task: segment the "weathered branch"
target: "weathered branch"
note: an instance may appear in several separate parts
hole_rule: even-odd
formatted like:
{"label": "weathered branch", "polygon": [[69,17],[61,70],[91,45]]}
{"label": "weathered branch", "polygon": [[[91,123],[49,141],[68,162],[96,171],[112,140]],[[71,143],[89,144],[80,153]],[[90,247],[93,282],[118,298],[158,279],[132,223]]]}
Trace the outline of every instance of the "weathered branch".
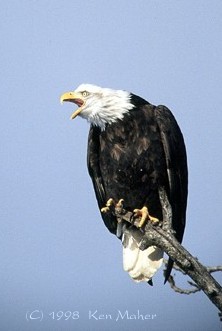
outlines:
{"label": "weathered branch", "polygon": [[[176,292],[182,294],[187,294],[185,295],[193,294],[197,292],[201,291],[201,287],[200,289],[194,282],[188,280],[187,283],[191,286],[189,289],[185,289],[178,286],[176,283],[175,279],[173,275],[170,275],[168,279],[168,283],[169,283],[171,288]],[[207,271],[210,273],[222,271],[222,266],[216,266],[212,267],[206,267]],[[173,269],[184,275],[186,274],[182,269],[178,267],[176,263],[174,263]],[[163,258],[163,262],[166,266],[167,264],[167,260]]]}
{"label": "weathered branch", "polygon": [[152,245],[162,248],[165,253],[174,260],[181,270],[186,274],[195,282],[195,286],[203,291],[217,308],[222,312],[222,288],[218,282],[211,276],[210,272],[177,241],[173,234],[171,227],[172,212],[165,190],[161,187],[159,194],[163,212],[163,220],[162,224],[152,224],[152,222],[148,222],[144,228],[140,229],[136,227],[137,223],[140,220],[134,218],[134,214],[121,208],[117,208],[113,211],[117,218],[118,222],[126,222],[131,223],[132,227],[124,231],[130,231],[135,237],[141,250],[143,250]]}
{"label": "weathered branch", "polygon": [[193,288],[187,289],[182,289],[176,285],[175,281],[172,275],[170,275],[168,279],[168,281],[172,289],[176,292],[182,294],[187,294],[185,295],[193,294],[201,290],[196,284],[188,281],[188,282],[192,287],[193,285]]}

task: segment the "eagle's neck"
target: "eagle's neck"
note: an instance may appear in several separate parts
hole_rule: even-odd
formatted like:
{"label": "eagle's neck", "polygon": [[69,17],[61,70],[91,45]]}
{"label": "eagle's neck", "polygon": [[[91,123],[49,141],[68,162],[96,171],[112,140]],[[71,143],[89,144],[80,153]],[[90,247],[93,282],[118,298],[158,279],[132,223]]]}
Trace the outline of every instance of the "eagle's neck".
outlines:
{"label": "eagle's neck", "polygon": [[100,127],[101,130],[105,130],[107,124],[112,124],[119,120],[123,120],[124,116],[131,110],[136,107],[131,101],[131,93],[121,90],[103,89],[103,94],[96,101],[92,100],[86,111],[81,113],[81,116],[85,118],[92,124],[96,126]]}

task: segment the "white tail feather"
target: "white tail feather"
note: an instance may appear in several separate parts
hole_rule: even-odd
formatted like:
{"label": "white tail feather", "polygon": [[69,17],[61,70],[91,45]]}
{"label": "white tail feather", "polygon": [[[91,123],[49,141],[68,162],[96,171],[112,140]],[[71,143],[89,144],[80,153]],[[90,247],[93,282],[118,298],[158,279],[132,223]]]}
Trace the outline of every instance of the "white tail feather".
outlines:
{"label": "white tail feather", "polygon": [[163,258],[163,251],[159,248],[155,246],[151,246],[143,251],[139,249],[137,241],[134,238],[130,233],[124,233],[123,238],[123,267],[136,282],[149,281],[161,266]]}

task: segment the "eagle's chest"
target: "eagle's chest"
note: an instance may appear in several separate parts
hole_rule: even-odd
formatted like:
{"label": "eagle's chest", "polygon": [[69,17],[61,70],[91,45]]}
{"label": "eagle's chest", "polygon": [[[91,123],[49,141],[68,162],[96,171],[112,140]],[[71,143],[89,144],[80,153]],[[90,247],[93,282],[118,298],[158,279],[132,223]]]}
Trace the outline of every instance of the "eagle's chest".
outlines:
{"label": "eagle's chest", "polygon": [[102,133],[100,137],[100,167],[106,192],[110,197],[125,198],[128,196],[138,197],[138,200],[144,200],[144,197],[154,194],[158,191],[158,186],[166,181],[166,168],[163,148],[160,137],[159,131],[154,121],[138,121],[132,119],[124,123],[122,122],[115,126],[115,125]]}

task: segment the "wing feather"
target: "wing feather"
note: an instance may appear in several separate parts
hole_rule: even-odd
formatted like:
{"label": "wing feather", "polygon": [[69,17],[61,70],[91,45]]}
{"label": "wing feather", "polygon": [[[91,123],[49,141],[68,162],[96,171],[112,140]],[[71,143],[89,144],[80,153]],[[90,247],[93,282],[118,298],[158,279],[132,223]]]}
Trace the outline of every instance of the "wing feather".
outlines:
{"label": "wing feather", "polygon": [[[100,209],[106,205],[106,194],[102,177],[100,167],[100,163],[99,159],[100,153],[100,138],[99,140],[100,128],[91,125],[88,138],[88,149],[87,158],[88,170],[93,183],[94,188],[98,204]],[[105,224],[111,233],[116,234],[117,228],[117,224],[116,219],[113,215],[101,213],[102,217]]]}
{"label": "wing feather", "polygon": [[[185,225],[186,215],[186,211],[188,188],[188,177],[187,162],[186,151],[183,136],[179,127],[173,115],[167,107],[163,106],[157,106],[155,112],[156,118],[159,128],[166,159],[169,187],[169,198],[172,208],[172,225],[175,232],[175,236],[180,243],[182,241]],[[166,274],[166,280],[168,279],[174,262],[169,258]]]}

